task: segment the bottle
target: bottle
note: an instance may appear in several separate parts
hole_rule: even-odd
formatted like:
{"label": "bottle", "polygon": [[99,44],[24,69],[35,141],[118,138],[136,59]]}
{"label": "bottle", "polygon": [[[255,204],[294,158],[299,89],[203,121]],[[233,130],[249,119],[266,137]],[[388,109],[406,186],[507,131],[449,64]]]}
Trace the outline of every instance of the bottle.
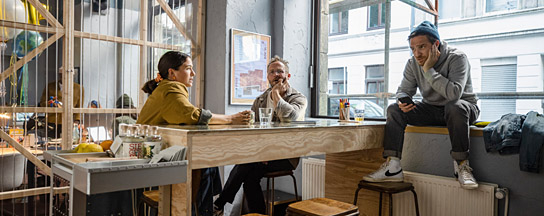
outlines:
{"label": "bottle", "polygon": [[120,126],[120,132],[119,136],[121,137],[122,141],[122,154],[120,154],[124,157],[138,157],[143,141],[143,138],[139,136],[138,131],[141,129],[137,126],[131,125],[126,126],[126,135],[125,133],[123,137],[122,135],[122,130]]}
{"label": "bottle", "polygon": [[162,147],[162,138],[159,133],[159,127],[157,126],[147,126],[148,129],[146,133],[145,139],[142,146],[142,158],[152,158],[154,155],[159,153]]}

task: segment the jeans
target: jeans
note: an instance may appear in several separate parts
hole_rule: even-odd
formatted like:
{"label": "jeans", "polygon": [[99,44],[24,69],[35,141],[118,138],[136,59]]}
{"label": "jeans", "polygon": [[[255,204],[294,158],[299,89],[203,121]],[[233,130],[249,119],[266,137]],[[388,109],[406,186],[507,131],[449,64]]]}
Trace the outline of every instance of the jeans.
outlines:
{"label": "jeans", "polygon": [[448,129],[452,148],[450,154],[454,160],[467,160],[469,155],[470,131],[469,126],[478,118],[480,111],[476,105],[463,100],[458,100],[450,102],[444,106],[436,106],[420,102],[415,103],[415,108],[409,112],[405,113],[399,108],[398,104],[391,104],[387,109],[387,117],[385,129],[384,144],[384,157],[392,156],[401,158],[402,153],[405,129],[408,124],[418,126],[446,126]]}
{"label": "jeans", "polygon": [[236,194],[242,185],[243,184],[244,191],[248,205],[248,208],[251,213],[258,213],[265,214],[266,208],[264,198],[260,184],[261,180],[265,173],[270,172],[289,170],[295,169],[288,159],[284,159],[282,160],[270,161],[266,164],[259,162],[255,163],[241,164],[237,165],[233,168],[221,194],[215,203],[218,207],[222,208],[226,202],[232,203]]}
{"label": "jeans", "polygon": [[196,207],[198,211],[192,210],[193,215],[213,216],[213,196],[221,193],[221,182],[219,170],[216,166],[212,168],[208,168],[202,169],[201,178],[199,189],[197,193]]}

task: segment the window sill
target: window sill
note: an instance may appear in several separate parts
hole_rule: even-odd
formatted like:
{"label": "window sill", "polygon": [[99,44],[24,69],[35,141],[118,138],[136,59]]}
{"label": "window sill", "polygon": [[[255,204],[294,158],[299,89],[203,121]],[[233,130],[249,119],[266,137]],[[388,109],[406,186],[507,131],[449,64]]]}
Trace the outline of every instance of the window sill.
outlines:
{"label": "window sill", "polygon": [[[431,126],[414,126],[410,125],[406,127],[405,132],[406,133],[416,133],[437,134],[441,134],[448,135],[449,133],[447,128],[445,127]],[[471,126],[470,131],[470,136],[473,137],[482,137],[483,135],[483,128],[478,128],[474,126]]]}

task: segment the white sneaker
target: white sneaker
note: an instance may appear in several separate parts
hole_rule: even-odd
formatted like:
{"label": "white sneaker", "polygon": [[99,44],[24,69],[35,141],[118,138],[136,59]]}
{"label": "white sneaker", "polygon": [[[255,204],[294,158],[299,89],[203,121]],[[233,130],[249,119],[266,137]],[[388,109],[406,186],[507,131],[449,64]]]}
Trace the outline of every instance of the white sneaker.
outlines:
{"label": "white sneaker", "polygon": [[474,177],[472,173],[471,174],[472,169],[469,165],[469,164],[468,160],[464,160],[459,164],[454,159],[454,173],[456,177],[457,177],[461,187],[465,189],[474,189],[478,188],[478,184]]}
{"label": "white sneaker", "polygon": [[363,180],[370,182],[402,182],[403,180],[403,171],[400,165],[400,159],[395,157],[388,157],[386,162],[381,165],[379,169],[372,173],[368,175],[363,177]]}

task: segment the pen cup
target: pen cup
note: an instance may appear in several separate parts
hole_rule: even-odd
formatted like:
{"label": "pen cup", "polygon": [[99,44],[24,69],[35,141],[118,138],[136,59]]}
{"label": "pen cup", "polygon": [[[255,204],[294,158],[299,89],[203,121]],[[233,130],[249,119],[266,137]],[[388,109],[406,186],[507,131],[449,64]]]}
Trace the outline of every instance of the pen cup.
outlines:
{"label": "pen cup", "polygon": [[343,107],[345,108],[340,108],[339,120],[349,120],[350,118],[349,107]]}

